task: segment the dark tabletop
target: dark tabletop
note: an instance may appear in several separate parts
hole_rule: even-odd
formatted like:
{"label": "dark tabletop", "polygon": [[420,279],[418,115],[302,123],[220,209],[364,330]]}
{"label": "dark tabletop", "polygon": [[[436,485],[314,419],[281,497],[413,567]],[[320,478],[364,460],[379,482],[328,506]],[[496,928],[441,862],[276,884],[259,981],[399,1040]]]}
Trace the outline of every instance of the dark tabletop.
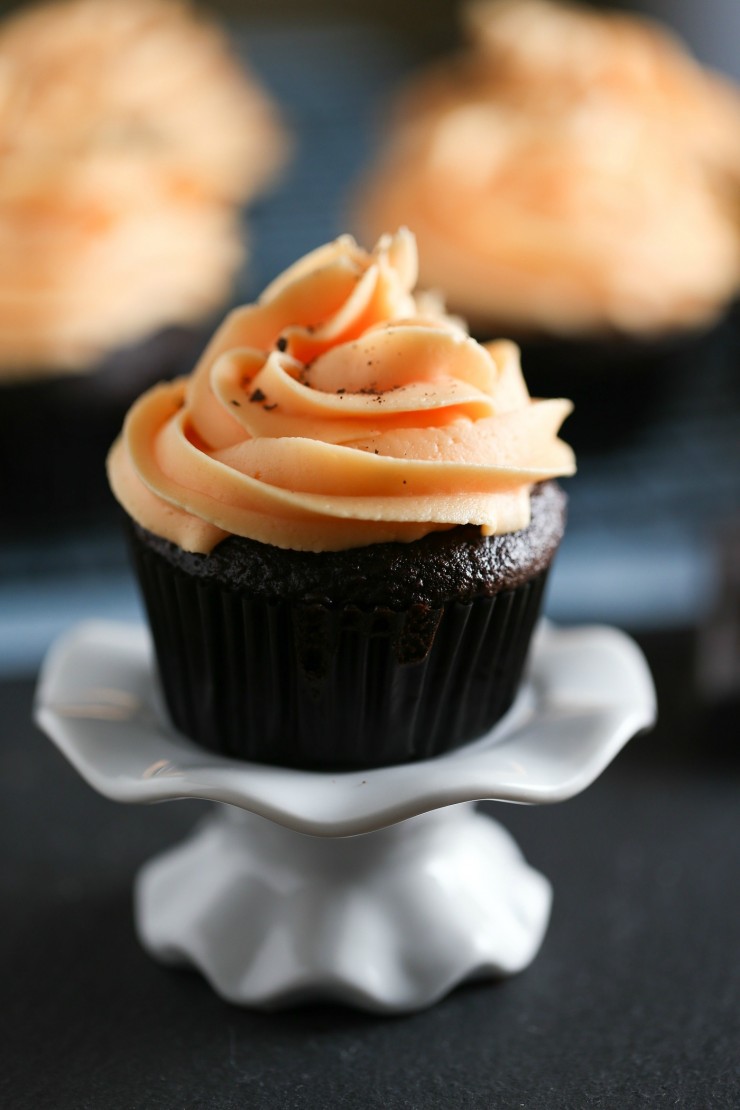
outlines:
{"label": "dark tabletop", "polygon": [[650,637],[646,644],[665,711],[655,733],[635,740],[596,784],[577,799],[551,808],[491,806],[519,840],[529,860],[554,881],[553,919],[542,950],[528,972],[503,982],[465,986],[425,1013],[403,1018],[380,1018],[329,1005],[267,1015],[242,1010],[220,1001],[194,972],[165,970],[144,954],[133,935],[131,889],[136,868],[154,852],[180,838],[203,809],[201,803],[183,802],[148,808],[117,806],[95,795],[30,723],[31,681],[0,684],[0,842],[3,847],[0,929],[2,1006],[0,1104],[3,1108],[126,1110],[165,1107],[405,1107],[737,1107],[740,1103],[738,988],[740,984],[740,852],[736,710],[709,713],[691,694],[692,638],[675,634]]}

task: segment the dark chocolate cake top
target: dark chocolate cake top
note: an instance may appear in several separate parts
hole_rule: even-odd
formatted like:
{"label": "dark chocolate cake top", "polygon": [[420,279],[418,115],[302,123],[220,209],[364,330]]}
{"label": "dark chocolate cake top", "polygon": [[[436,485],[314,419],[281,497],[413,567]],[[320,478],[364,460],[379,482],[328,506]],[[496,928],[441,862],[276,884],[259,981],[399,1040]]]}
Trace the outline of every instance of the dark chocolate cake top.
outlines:
{"label": "dark chocolate cake top", "polygon": [[531,499],[532,515],[529,526],[518,532],[482,537],[479,527],[468,525],[430,534],[411,543],[383,543],[337,551],[317,553],[287,550],[242,537],[228,537],[208,555],[190,553],[134,524],[138,538],[183,573],[208,581],[217,581],[231,589],[256,597],[338,605],[383,606],[401,609],[413,604],[438,605],[453,599],[468,600],[516,587],[548,567],[564,532],[566,497],[556,482],[547,482],[534,488]]}

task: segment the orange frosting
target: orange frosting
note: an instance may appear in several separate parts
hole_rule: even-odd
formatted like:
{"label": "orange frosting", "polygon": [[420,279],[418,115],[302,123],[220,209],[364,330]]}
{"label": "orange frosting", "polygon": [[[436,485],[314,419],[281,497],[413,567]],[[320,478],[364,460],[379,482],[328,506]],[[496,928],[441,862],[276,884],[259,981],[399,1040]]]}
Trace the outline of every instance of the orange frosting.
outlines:
{"label": "orange frosting", "polygon": [[675,140],[712,162],[715,168],[740,172],[740,97],[732,83],[701,67],[678,39],[658,23],[618,11],[596,11],[579,5],[540,0],[477,0],[465,8],[465,19],[473,48],[472,65],[478,82],[486,84],[495,95],[515,102],[563,107],[583,99],[613,101],[660,126]]}
{"label": "orange frosting", "polygon": [[265,96],[234,60],[221,33],[178,0],[59,0],[27,9],[3,22],[0,40],[0,376],[84,370],[95,365],[107,351],[134,341],[161,327],[202,320],[227,299],[245,250],[236,203],[264,184],[283,155],[283,138]]}
{"label": "orange frosting", "polygon": [[358,221],[370,235],[382,227],[406,221],[419,239],[423,258],[422,279],[431,286],[444,285],[453,308],[472,319],[560,333],[613,329],[639,333],[700,324],[713,318],[740,282],[740,244],[733,218],[708,187],[697,167],[657,144],[649,128],[625,113],[586,106],[557,121],[530,120],[503,106],[484,102],[451,105],[444,111],[401,132],[363,193]]}
{"label": "orange frosting", "polygon": [[118,155],[85,159],[84,164],[55,167],[52,188],[52,168],[39,163],[36,180],[28,173],[18,182],[10,175],[0,179],[0,375],[6,378],[50,373],[77,372],[93,366],[107,350],[134,341],[163,325],[198,320],[217,309],[230,294],[233,277],[242,257],[237,216],[229,205],[207,203],[152,169]]}
{"label": "orange frosting", "polygon": [[500,0],[471,6],[467,19],[475,37],[473,49],[419,77],[405,93],[391,142],[359,198],[358,225],[370,237],[384,227],[406,222],[419,238],[424,283],[444,286],[452,307],[477,321],[564,334],[613,330],[647,333],[703,324],[715,317],[740,285],[740,241],[732,182],[740,170],[740,99],[734,89],[702,71],[679,44],[651,24],[627,16],[602,14],[539,0]]}
{"label": "orange frosting", "polygon": [[487,534],[515,531],[529,524],[529,493],[532,483],[574,472],[573,454],[556,433],[572,407],[567,400],[531,401],[521,374],[517,347],[505,340],[482,347],[457,322],[439,313],[423,315],[413,293],[417,269],[415,241],[408,231],[382,237],[372,253],[366,253],[347,235],[305,257],[277,279],[255,304],[234,310],[216,334],[190,379],[154,387],[135,404],[109,457],[109,476],[115,496],[137,523],[190,551],[206,553],[228,535],[245,536],[282,547],[314,551],[335,550],[385,541],[411,541],[435,529],[475,523]]}
{"label": "orange frosting", "polygon": [[122,152],[156,165],[208,196],[243,200],[267,182],[284,156],[284,137],[272,105],[252,76],[234,58],[224,34],[183,0],[52,0],[32,6],[5,20],[0,33],[0,156],[5,160],[53,155],[82,157],[90,153]]}

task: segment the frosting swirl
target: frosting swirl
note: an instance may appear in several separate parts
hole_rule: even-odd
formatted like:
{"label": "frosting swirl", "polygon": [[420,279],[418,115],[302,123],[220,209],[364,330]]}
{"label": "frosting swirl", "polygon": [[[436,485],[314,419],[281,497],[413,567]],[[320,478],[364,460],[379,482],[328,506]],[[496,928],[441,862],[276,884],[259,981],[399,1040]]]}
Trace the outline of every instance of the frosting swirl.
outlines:
{"label": "frosting swirl", "polygon": [[337,550],[385,541],[412,541],[435,529],[475,523],[487,534],[517,531],[529,523],[529,490],[533,483],[575,471],[572,451],[556,435],[571,406],[566,400],[532,401],[522,378],[516,346],[503,340],[484,347],[473,341],[459,323],[425,306],[412,293],[418,269],[414,237],[403,229],[366,253],[347,235],[305,257],[271,284],[256,304],[236,309],[217,332],[190,379],[157,386],[135,404],[109,457],[109,476],[115,496],[137,523],[190,551],[206,553],[228,535],[240,535],[281,547],[310,551]]}
{"label": "frosting swirl", "polygon": [[57,0],[28,8],[2,22],[0,38],[0,377],[85,371],[95,366],[106,352],[137,340],[163,326],[200,321],[226,300],[245,252],[237,204],[265,183],[282,159],[284,139],[266,96],[236,62],[219,30],[178,0]]}
{"label": "frosting swirl", "polygon": [[475,81],[486,86],[496,95],[524,106],[545,104],[563,110],[574,101],[604,99],[635,111],[664,130],[664,141],[677,141],[711,163],[714,168],[740,174],[740,97],[731,82],[701,67],[676,36],[666,28],[645,18],[618,11],[595,11],[582,5],[541,0],[476,0],[465,7],[464,18],[472,44],[471,66]]}
{"label": "frosting swirl", "polygon": [[93,367],[107,350],[133,342],[164,325],[198,320],[217,309],[229,295],[234,274],[243,257],[237,215],[229,205],[207,203],[151,167],[110,155],[85,159],[82,165],[39,162],[34,173],[26,172],[18,179],[11,172],[0,179],[0,378],[80,372]]}
{"label": "frosting swirl", "polygon": [[650,126],[620,110],[588,105],[557,119],[530,118],[502,104],[482,100],[451,103],[430,117],[400,129],[380,165],[364,187],[359,205],[358,224],[371,236],[384,226],[407,222],[419,239],[423,257],[422,277],[426,284],[444,285],[453,308],[474,320],[557,333],[610,330],[645,334],[712,320],[740,283],[740,238],[730,207],[713,193],[699,167],[657,143]]}
{"label": "frosting swirl", "polygon": [[356,218],[363,235],[374,236],[381,228],[407,222],[420,240],[423,282],[444,285],[452,307],[478,322],[553,333],[620,331],[647,334],[704,324],[716,317],[740,285],[740,241],[733,179],[740,169],[740,96],[706,73],[667,34],[640,20],[536,0],[473,4],[467,17],[476,38],[472,50],[417,77],[401,99],[395,127],[381,160],[362,188]]}
{"label": "frosting swirl", "polygon": [[0,154],[4,161],[32,159],[39,155],[80,158],[95,153],[125,152],[127,156],[157,166],[203,194],[219,199],[244,200],[268,181],[284,158],[285,138],[271,102],[250,73],[236,61],[221,30],[182,0],[50,0],[30,7],[4,20],[0,34]]}

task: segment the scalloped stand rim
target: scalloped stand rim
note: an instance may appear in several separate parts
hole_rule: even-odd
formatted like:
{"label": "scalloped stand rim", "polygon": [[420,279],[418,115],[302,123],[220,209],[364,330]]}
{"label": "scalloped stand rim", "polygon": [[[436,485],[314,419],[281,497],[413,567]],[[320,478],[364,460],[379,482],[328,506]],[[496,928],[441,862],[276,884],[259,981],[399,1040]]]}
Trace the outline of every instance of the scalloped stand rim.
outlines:
{"label": "scalloped stand rim", "polygon": [[538,952],[549,919],[551,885],[525,862],[510,835],[495,821],[474,809],[474,801],[485,798],[538,804],[567,799],[591,785],[630,737],[655,721],[655,693],[648,667],[637,645],[613,628],[590,626],[561,630],[545,624],[536,631],[520,705],[489,737],[438,760],[334,776],[232,761],[211,755],[173,732],[159,714],[149,637],[143,627],[96,621],[71,630],[50,648],[37,688],[36,721],[93,789],[115,801],[144,803],[193,797],[218,803],[185,842],[155,857],[141,870],[136,883],[136,924],[144,947],[163,963],[188,963],[200,969],[220,996],[235,1003],[268,1009],[322,998],[381,1013],[403,1013],[429,1006],[464,980],[511,975],[526,967]]}

